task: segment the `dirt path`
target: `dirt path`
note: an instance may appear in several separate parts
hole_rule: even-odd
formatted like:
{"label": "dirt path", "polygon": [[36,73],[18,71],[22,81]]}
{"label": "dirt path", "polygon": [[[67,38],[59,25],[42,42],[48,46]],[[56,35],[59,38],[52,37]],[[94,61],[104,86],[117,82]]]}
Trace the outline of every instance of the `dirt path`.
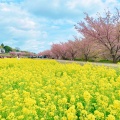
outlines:
{"label": "dirt path", "polygon": [[[120,65],[112,63],[102,63],[92,62],[88,62],[91,63],[94,65],[100,65],[101,66],[102,65],[110,67],[116,68],[120,67]],[[61,63],[74,63],[72,62],[77,63],[83,65],[87,63],[87,62],[78,61],[74,61],[64,60],[55,60]]]}

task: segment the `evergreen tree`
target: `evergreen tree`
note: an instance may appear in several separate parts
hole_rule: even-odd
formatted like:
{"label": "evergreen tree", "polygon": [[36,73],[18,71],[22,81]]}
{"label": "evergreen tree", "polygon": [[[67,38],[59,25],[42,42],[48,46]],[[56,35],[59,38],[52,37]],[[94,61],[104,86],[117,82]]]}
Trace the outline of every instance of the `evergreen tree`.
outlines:
{"label": "evergreen tree", "polygon": [[4,48],[4,44],[3,43],[1,44],[2,48]]}

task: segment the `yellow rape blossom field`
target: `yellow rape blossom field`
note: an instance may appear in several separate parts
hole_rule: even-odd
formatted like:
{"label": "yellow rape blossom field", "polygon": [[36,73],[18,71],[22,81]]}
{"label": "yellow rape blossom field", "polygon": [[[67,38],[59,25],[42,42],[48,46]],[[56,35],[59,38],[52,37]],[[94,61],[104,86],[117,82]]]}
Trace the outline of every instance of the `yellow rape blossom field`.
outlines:
{"label": "yellow rape blossom field", "polygon": [[23,59],[17,60],[19,59],[1,59],[0,62],[0,120],[120,120],[120,71],[102,66],[94,66],[88,63],[83,66],[74,63],[70,64],[61,64],[53,60],[43,60]]}

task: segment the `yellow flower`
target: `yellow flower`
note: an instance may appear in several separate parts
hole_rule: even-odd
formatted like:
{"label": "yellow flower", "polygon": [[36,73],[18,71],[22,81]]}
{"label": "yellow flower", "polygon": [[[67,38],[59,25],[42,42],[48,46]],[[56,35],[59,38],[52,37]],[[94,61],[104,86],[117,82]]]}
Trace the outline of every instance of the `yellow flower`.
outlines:
{"label": "yellow flower", "polygon": [[115,120],[115,117],[112,115],[108,115],[107,119],[105,120]]}
{"label": "yellow flower", "polygon": [[87,114],[87,119],[90,120],[95,120],[95,116],[93,114],[89,114],[88,116]]}
{"label": "yellow flower", "polygon": [[61,120],[67,120],[67,118],[66,117],[62,117]]}
{"label": "yellow flower", "polygon": [[36,104],[36,101],[34,99],[30,98],[25,98],[25,100],[24,101],[26,106],[32,106]]}
{"label": "yellow flower", "polygon": [[70,113],[75,114],[76,112],[75,106],[73,104],[67,111],[67,113]]}
{"label": "yellow flower", "polygon": [[59,120],[59,116],[54,116],[54,120]]}
{"label": "yellow flower", "polygon": [[22,110],[23,114],[30,114],[30,110],[29,109],[24,107]]}
{"label": "yellow flower", "polygon": [[70,113],[68,113],[67,116],[67,120],[76,120],[76,116],[74,114]]}
{"label": "yellow flower", "polygon": [[67,99],[65,98],[63,98],[62,101],[63,104],[66,104],[67,103]]}
{"label": "yellow flower", "polygon": [[120,101],[118,100],[114,100],[114,103],[113,104],[115,109],[120,109]]}
{"label": "yellow flower", "polygon": [[97,119],[104,119],[104,113],[100,112],[97,110],[96,111],[95,109],[94,114]]}
{"label": "yellow flower", "polygon": [[80,102],[77,103],[77,107],[80,111],[81,110],[84,108],[82,103]]}
{"label": "yellow flower", "polygon": [[54,116],[54,112],[49,112],[50,117],[51,116]]}
{"label": "yellow flower", "polygon": [[90,102],[89,101],[91,97],[90,93],[87,91],[85,91],[83,95],[84,98],[86,102]]}
{"label": "yellow flower", "polygon": [[10,120],[14,119],[15,117],[14,113],[12,112],[8,115],[7,119]]}
{"label": "yellow flower", "polygon": [[2,103],[2,99],[0,99],[0,106]]}
{"label": "yellow flower", "polygon": [[24,115],[20,115],[19,117],[18,115],[18,119],[20,120],[24,119]]}
{"label": "yellow flower", "polygon": [[[119,72],[113,69],[102,66],[95,66],[88,64],[82,66],[78,64],[63,64],[59,63],[54,60],[20,59],[19,61],[16,59],[0,59],[0,96],[1,94],[0,101],[0,116],[0,120],[4,119],[11,120],[33,119],[37,120],[41,119],[42,120],[50,119],[69,120],[74,120],[78,119],[83,120],[101,120],[105,119],[106,120],[110,120],[119,119],[120,113],[120,100],[119,102],[120,92],[119,88],[120,84],[120,77]],[[102,111],[107,111],[111,114],[106,117]],[[94,115],[90,112],[94,110],[95,108]],[[7,118],[2,118],[5,117]]]}
{"label": "yellow flower", "polygon": [[40,120],[45,120],[45,118],[41,118]]}
{"label": "yellow flower", "polygon": [[75,98],[72,94],[70,101],[70,103],[74,104],[75,102]]}

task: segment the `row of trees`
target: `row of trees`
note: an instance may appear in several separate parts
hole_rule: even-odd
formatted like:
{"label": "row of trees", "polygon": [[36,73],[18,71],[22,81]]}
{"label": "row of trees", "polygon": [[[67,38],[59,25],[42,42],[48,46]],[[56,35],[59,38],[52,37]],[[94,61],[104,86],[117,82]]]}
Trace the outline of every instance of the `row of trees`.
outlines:
{"label": "row of trees", "polygon": [[[39,56],[46,55],[51,58],[62,59],[67,59],[74,60],[78,58],[86,61],[90,60],[95,59],[97,58],[98,52],[99,54],[101,50],[99,49],[97,49],[97,44],[92,43],[94,42],[89,41],[89,39],[85,39],[81,40],[76,37],[75,36],[75,40],[67,40],[69,41],[64,43],[52,44],[52,45],[50,50],[48,50],[41,52],[38,54]],[[96,48],[97,50],[97,51],[95,50]]]}
{"label": "row of trees", "polygon": [[17,57],[15,56],[20,57],[28,57],[36,55],[36,54],[29,52],[25,51],[21,51],[17,52],[13,51],[14,52],[10,52],[8,53],[12,56],[10,57]]}
{"label": "row of trees", "polygon": [[45,54],[49,56],[50,57],[62,59],[70,59],[75,60],[73,59],[78,58],[86,60],[86,61],[90,59],[104,59],[111,60],[115,63],[120,60],[120,12],[117,8],[114,13],[113,15],[109,10],[104,12],[106,13],[102,17],[99,13],[96,18],[90,17],[86,12],[85,14],[86,18],[85,16],[84,21],[79,22],[76,26],[75,24],[75,28],[83,37],[79,39],[80,38],[75,37],[74,36],[75,40],[69,40],[68,42],[64,43],[54,44],[51,46],[51,50],[47,50],[39,53],[39,55],[41,55]]}

